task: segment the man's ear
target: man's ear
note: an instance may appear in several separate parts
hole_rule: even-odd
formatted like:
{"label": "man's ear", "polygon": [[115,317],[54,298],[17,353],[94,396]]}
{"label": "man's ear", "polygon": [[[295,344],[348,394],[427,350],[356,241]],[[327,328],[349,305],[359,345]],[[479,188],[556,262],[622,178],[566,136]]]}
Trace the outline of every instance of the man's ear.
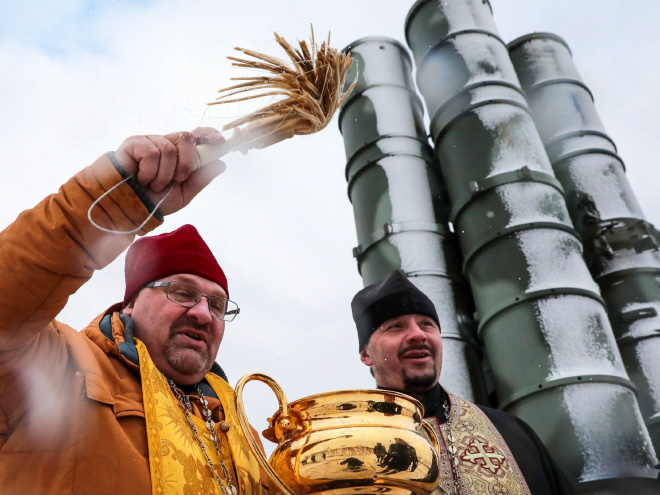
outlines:
{"label": "man's ear", "polygon": [[367,366],[371,367],[373,364],[370,357],[366,347],[360,351],[360,358],[363,364]]}
{"label": "man's ear", "polygon": [[133,297],[122,309],[122,313],[125,314],[130,317],[131,316],[135,301],[136,297]]}

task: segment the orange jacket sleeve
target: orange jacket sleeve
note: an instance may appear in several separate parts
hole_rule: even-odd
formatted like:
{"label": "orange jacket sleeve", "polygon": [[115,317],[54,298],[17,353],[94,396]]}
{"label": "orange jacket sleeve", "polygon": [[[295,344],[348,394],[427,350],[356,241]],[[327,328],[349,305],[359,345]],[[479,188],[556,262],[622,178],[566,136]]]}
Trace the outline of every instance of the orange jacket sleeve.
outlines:
{"label": "orange jacket sleeve", "polygon": [[[0,379],[4,367],[10,365],[11,357],[27,347],[44,332],[65,305],[68,298],[92,276],[93,271],[104,267],[116,258],[134,239],[134,235],[104,233],[90,224],[86,214],[94,201],[123,179],[106,154],[70,179],[57,192],[45,198],[35,207],[24,212],[0,234],[0,354]],[[101,201],[92,211],[95,222],[111,230],[132,230],[141,224],[149,214],[148,209],[128,184],[122,184]],[[147,233],[161,223],[153,217],[139,234]]]}

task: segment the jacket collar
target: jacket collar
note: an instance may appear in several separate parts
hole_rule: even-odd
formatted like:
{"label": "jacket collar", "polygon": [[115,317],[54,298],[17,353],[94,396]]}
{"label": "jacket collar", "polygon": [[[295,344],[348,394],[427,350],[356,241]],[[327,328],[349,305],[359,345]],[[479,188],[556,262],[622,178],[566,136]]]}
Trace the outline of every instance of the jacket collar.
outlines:
{"label": "jacket collar", "polygon": [[[108,310],[101,319],[98,325],[99,329],[105,338],[117,346],[118,353],[134,365],[139,366],[139,358],[133,335],[133,324],[132,320],[129,316],[112,310],[117,310],[117,304]],[[205,379],[198,384],[203,393],[208,396],[217,397],[211,386],[210,386]],[[228,379],[224,371],[218,363],[214,362],[210,371],[227,382]],[[114,314],[118,316],[120,323],[119,325],[113,325],[113,318]]]}

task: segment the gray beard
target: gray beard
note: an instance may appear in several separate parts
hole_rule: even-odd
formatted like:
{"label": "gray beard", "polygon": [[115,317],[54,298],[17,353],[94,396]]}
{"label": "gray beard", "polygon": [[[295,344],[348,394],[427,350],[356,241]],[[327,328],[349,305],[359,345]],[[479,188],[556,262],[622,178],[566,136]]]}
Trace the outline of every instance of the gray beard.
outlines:
{"label": "gray beard", "polygon": [[[183,375],[190,376],[200,373],[205,370],[206,370],[210,360],[210,356],[207,349],[202,353],[198,353],[189,349],[183,349],[174,345],[171,339],[166,345],[164,353],[169,365]],[[188,356],[188,352],[194,352],[196,353],[197,358]]]}

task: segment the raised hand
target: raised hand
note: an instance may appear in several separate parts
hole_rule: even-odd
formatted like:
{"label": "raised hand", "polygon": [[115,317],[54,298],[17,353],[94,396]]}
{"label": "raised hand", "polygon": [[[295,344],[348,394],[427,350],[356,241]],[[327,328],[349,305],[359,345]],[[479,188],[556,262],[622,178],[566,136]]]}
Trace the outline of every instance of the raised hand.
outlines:
{"label": "raised hand", "polygon": [[150,199],[156,204],[172,189],[166,200],[158,208],[159,212],[164,215],[173,213],[183,208],[216,177],[226,169],[226,163],[219,161],[201,167],[195,146],[199,144],[207,144],[220,147],[226,140],[219,131],[208,127],[200,127],[191,132],[178,132],[165,135],[153,135],[133,136],[125,140],[115,152],[115,160],[127,173],[135,176],[137,181],[145,190]]}

